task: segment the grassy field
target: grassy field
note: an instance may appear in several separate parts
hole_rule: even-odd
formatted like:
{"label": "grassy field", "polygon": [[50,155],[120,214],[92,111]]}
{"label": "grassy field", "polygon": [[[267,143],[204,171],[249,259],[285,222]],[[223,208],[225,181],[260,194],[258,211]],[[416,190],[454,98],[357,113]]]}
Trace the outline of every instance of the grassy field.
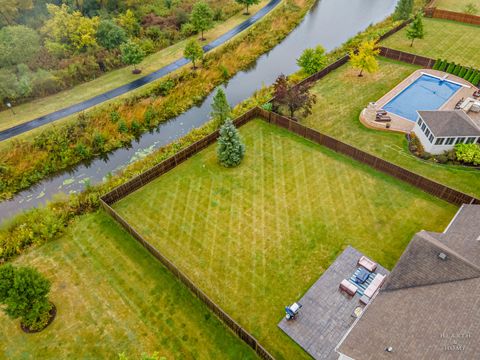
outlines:
{"label": "grassy field", "polygon": [[404,134],[368,129],[359,122],[359,115],[362,109],[372,101],[376,101],[414,71],[418,67],[384,59],[380,59],[380,72],[373,75],[366,75],[360,78],[357,76],[358,72],[354,70],[348,65],[339,68],[320,81],[311,89],[317,96],[317,102],[312,115],[302,121],[306,125],[316,129],[410,170],[434,180],[473,195],[480,196],[480,171],[465,167],[435,164],[421,160],[411,155],[407,148],[407,142]]}
{"label": "grassy field", "polygon": [[447,20],[424,18],[425,34],[424,39],[416,39],[412,47],[410,46],[411,42],[406,36],[406,28],[400,31],[383,41],[382,45],[388,47],[437,59],[440,58],[455,62],[465,66],[472,66],[480,69],[480,56],[477,55],[480,48],[480,26],[471,25]]}
{"label": "grassy field", "polygon": [[306,354],[276,326],[283,316],[284,306],[298,299],[318,278],[344,248],[350,244],[388,268],[392,268],[413,234],[421,229],[442,231],[457,210],[454,206],[438,200],[412,187],[288,132],[259,120],[254,120],[240,129],[246,145],[246,157],[238,168],[226,169],[217,164],[216,146],[212,146],[113,206],[149,241],[182,269],[225,310],[257,337],[278,359],[294,359],[307,358]]}
{"label": "grassy field", "polygon": [[139,359],[141,352],[153,353],[157,351],[168,359],[210,359],[214,358],[251,359],[255,358],[254,352],[222,325],[213,314],[146,251],[124,232],[103,212],[80,218],[70,228],[64,237],[33,250],[15,261],[19,264],[33,265],[53,281],[51,298],[58,308],[57,317],[51,325],[41,333],[30,335],[24,334],[20,329],[18,321],[12,321],[0,313],[0,359],[116,359],[121,352],[131,355],[130,359]]}
{"label": "grassy field", "polygon": [[437,0],[434,5],[437,8],[461,13],[465,12],[466,7],[470,4],[474,4],[476,6],[477,10],[476,14],[474,15],[479,15],[480,13],[480,1],[478,0]]}
{"label": "grassy field", "polygon": [[[71,89],[63,91],[57,94],[17,106],[14,109],[16,114],[14,115],[9,111],[0,112],[0,131],[61,109],[88,99],[135,80],[142,76],[155,71],[182,57],[185,45],[188,40],[184,40],[147,57],[139,66],[142,70],[142,75],[135,75],[131,73],[132,67],[127,67],[112,71],[92,81],[76,86]],[[247,16],[243,15],[244,9],[241,12],[224,22],[219,24],[211,30],[205,32],[205,44],[217,38],[248,18]],[[263,0],[257,5],[252,6],[250,12],[252,15],[266,5],[269,0]]]}

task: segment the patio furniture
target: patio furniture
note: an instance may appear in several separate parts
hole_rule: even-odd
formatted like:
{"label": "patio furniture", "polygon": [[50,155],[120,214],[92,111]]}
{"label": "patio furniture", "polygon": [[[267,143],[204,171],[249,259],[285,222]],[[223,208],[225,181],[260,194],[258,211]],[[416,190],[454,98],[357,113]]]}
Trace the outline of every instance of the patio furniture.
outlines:
{"label": "patio furniture", "polygon": [[358,264],[366,269],[371,272],[373,272],[375,271],[377,267],[377,263],[374,262],[365,256],[363,256],[359,259]]}
{"label": "patio furniture", "polygon": [[296,302],[289,306],[286,306],[285,309],[286,313],[285,317],[287,320],[291,320],[295,318],[297,315],[302,305]]}
{"label": "patio furniture", "polygon": [[353,311],[351,315],[351,316],[355,318],[359,318],[362,314],[363,312],[363,308],[361,306],[357,306]]}
{"label": "patio furniture", "polygon": [[379,115],[387,115],[387,112],[385,110],[381,109],[380,110],[376,110],[376,114]]}
{"label": "patio furniture", "polygon": [[355,278],[355,282],[359,284],[363,284],[368,278],[370,275],[370,271],[362,267],[361,267],[357,273],[356,274]]}
{"label": "patio furniture", "polygon": [[366,305],[370,302],[370,298],[365,295],[361,296],[359,300],[360,302],[361,303],[365,305]]}
{"label": "patio furniture", "polygon": [[354,296],[357,291],[357,287],[346,279],[345,279],[340,283],[339,288],[340,290],[346,292],[348,295],[353,296]]}
{"label": "patio furniture", "polygon": [[380,274],[376,274],[375,278],[373,280],[364,292],[364,295],[370,298],[374,297],[373,296],[381,286],[383,284],[385,277],[385,276]]}
{"label": "patio furniture", "polygon": [[387,115],[377,115],[375,121],[380,122],[389,122],[391,121],[391,117]]}
{"label": "patio furniture", "polygon": [[472,96],[476,99],[480,97],[480,90],[476,90],[473,94]]}

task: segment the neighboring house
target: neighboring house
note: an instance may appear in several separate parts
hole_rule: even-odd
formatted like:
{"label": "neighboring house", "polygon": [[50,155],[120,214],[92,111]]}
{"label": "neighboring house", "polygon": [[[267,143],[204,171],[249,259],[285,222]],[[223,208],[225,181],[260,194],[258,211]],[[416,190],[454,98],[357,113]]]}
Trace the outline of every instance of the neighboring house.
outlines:
{"label": "neighboring house", "polygon": [[[364,313],[352,326],[347,334],[337,347],[341,360],[412,359],[480,359],[480,205],[463,205],[443,233],[421,231],[415,235],[374,300],[364,309]],[[430,119],[429,112],[421,112],[421,116]]]}
{"label": "neighboring house", "polygon": [[454,110],[450,111],[418,111],[419,117],[413,129],[413,131],[419,140],[426,152],[433,154],[441,154],[449,150],[453,149],[456,144],[461,143],[480,143],[480,126],[462,110]]}

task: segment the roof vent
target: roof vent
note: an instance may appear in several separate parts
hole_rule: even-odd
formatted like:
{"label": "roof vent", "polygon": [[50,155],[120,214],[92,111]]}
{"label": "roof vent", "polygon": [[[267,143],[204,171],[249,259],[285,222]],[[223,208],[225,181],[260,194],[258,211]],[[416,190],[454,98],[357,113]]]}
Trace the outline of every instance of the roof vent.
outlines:
{"label": "roof vent", "polygon": [[438,254],[438,256],[440,259],[445,261],[446,259],[447,261],[447,255],[444,253],[442,252]]}
{"label": "roof vent", "polygon": [[389,346],[390,347],[385,348],[385,351],[391,353],[393,352],[393,347]]}

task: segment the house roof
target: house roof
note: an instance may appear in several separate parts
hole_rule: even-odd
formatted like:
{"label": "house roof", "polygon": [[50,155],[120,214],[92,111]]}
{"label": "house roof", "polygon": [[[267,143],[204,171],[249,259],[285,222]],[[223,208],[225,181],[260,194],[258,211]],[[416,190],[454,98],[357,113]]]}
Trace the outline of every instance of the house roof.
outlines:
{"label": "house roof", "polygon": [[450,111],[418,111],[418,113],[422,119],[427,125],[435,137],[444,136],[480,136],[480,129],[472,120],[472,119],[461,110],[454,110]]}
{"label": "house roof", "polygon": [[[480,249],[480,205],[464,205],[444,233],[436,233],[423,231],[415,235],[375,299],[367,308],[361,318],[351,329],[349,334],[339,346],[338,351],[356,360],[383,359],[461,359],[480,358],[480,349],[477,345],[480,341],[480,260],[478,256]],[[438,255],[443,252],[447,257],[443,261]],[[388,347],[393,347],[393,352],[384,351]]]}

